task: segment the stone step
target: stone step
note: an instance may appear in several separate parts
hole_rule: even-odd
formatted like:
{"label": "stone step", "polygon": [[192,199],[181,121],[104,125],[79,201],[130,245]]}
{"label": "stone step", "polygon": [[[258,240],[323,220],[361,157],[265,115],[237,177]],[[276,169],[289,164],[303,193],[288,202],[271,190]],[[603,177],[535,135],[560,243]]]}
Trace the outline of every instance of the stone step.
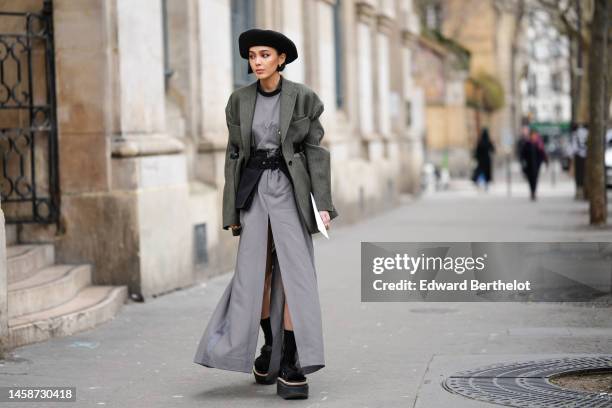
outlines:
{"label": "stone step", "polygon": [[86,286],[74,298],[63,304],[46,310],[9,319],[9,348],[17,347],[46,340],[53,337],[60,337],[69,335],[92,328],[113,318],[126,301],[128,293],[127,286]]}
{"label": "stone step", "polygon": [[31,277],[40,269],[54,264],[55,260],[54,246],[51,244],[35,244],[31,245],[28,244],[24,245],[11,245],[7,247],[7,254],[8,284],[14,283]]}
{"label": "stone step", "polygon": [[76,296],[81,289],[91,284],[91,266],[87,264],[75,265],[64,265],[60,264],[42,268],[29,278],[12,283],[8,285],[8,312],[9,318],[30,314],[52,308],[65,303]]}

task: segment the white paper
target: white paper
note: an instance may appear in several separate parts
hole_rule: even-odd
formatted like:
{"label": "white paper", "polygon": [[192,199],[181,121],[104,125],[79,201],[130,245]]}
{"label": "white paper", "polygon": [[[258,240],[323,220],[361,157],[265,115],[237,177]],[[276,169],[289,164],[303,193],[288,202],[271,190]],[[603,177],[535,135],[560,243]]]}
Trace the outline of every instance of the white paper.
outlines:
{"label": "white paper", "polygon": [[315,202],[313,194],[312,193],[310,194],[313,207],[316,221],[318,229],[328,240],[330,238],[329,237],[325,226],[320,215]]}

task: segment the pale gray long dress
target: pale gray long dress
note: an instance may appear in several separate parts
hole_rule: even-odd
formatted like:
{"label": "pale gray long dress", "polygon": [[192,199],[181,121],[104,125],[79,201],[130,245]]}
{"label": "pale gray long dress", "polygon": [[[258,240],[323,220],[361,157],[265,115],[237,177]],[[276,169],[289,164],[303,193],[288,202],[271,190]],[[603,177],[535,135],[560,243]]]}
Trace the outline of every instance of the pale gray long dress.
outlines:
{"label": "pale gray long dress", "polygon": [[[319,300],[312,237],[301,220],[295,201],[291,182],[280,169],[266,169],[261,176],[250,209],[240,211],[240,221],[242,226],[234,275],[222,296],[199,343],[194,362],[209,367],[251,373],[254,360],[258,353],[258,339],[262,306],[267,252],[268,222],[273,236],[271,303],[270,317],[273,336],[273,347],[268,379],[277,377],[280,364],[283,333],[284,301],[287,301],[297,347],[297,363],[307,375],[324,367],[324,356],[321,312]],[[280,140],[279,129],[280,93],[269,97],[257,93],[252,129],[252,141],[257,149],[273,149],[279,146]]]}

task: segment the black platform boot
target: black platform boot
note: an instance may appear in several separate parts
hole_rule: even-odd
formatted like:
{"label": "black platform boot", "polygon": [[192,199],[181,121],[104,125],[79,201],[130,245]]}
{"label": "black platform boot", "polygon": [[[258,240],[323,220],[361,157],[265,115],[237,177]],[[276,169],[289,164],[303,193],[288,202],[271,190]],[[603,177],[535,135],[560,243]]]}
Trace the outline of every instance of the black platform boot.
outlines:
{"label": "black platform boot", "polygon": [[268,380],[266,379],[268,372],[271,358],[272,348],[272,333],[270,325],[270,317],[261,320],[261,326],[264,332],[265,339],[265,343],[260,350],[261,351],[260,356],[255,359],[253,366],[253,373],[258,384],[270,385],[274,383],[275,379]]}
{"label": "black platform boot", "polygon": [[272,345],[264,345],[260,349],[261,353],[260,356],[255,359],[253,367],[253,372],[255,379],[258,384],[271,385],[276,381],[274,379],[268,380],[266,379],[268,372],[271,357],[272,349]]}
{"label": "black platform boot", "polygon": [[302,370],[297,368],[295,364],[295,358],[296,346],[293,331],[284,330],[284,341],[283,354],[277,382],[277,394],[285,399],[304,399],[308,398],[308,386],[306,377],[303,375]]}

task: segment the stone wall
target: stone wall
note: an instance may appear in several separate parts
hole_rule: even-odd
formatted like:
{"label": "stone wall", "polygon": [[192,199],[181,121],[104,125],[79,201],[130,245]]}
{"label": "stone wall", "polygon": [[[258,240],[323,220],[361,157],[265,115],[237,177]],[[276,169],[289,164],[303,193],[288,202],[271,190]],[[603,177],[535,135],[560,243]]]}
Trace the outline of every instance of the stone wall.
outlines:
{"label": "stone wall", "polygon": [[5,224],[4,213],[0,208],[0,359],[4,358],[4,354],[8,349],[8,283],[7,257],[5,233]]}
{"label": "stone wall", "polygon": [[[146,298],[187,286],[233,268],[238,239],[220,228],[224,157],[227,138],[224,109],[233,88],[232,57],[237,44],[231,44],[231,2],[227,0],[168,0],[165,4],[148,0],[54,0],[56,83],[60,159],[61,219],[58,226],[26,226],[19,231],[21,242],[55,242],[57,262],[92,263],[94,284],[127,284],[131,293]],[[403,38],[404,21],[397,2],[343,1],[339,10],[340,30],[342,105],[336,105],[336,44],[333,0],[265,0],[257,3],[257,26],[285,31],[298,44],[301,57],[282,74],[315,90],[326,106],[321,119],[326,132],[323,143],[332,154],[332,186],[334,201],[340,213],[335,225],[356,221],[397,204],[400,192],[418,192],[423,148],[424,121],[415,114],[424,115],[422,89],[410,80],[412,59],[400,57],[410,45]],[[164,14],[167,22],[167,43],[164,43]],[[170,76],[163,75],[166,68],[173,70]]]}

